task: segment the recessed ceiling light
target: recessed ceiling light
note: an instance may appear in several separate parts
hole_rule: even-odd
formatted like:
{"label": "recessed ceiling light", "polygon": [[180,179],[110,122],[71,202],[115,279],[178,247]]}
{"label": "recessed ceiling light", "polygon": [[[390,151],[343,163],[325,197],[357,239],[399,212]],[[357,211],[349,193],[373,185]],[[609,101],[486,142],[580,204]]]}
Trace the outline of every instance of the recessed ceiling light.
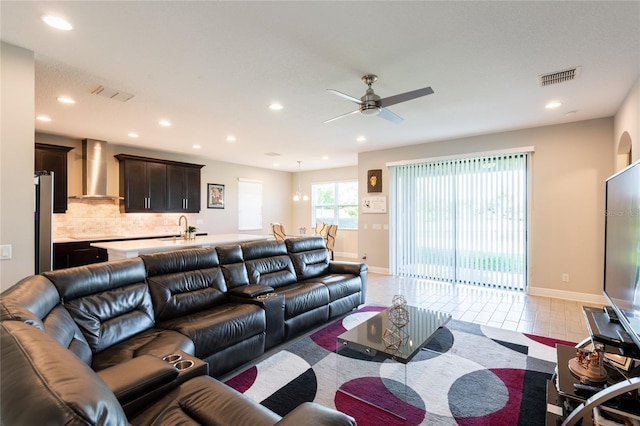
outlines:
{"label": "recessed ceiling light", "polygon": [[51,122],[52,120],[51,118],[47,116],[40,115],[36,117],[36,120],[44,122]]}
{"label": "recessed ceiling light", "polygon": [[191,147],[194,149],[201,149],[201,146],[197,144],[195,144]]}
{"label": "recessed ceiling light", "polygon": [[167,127],[171,126],[171,122],[167,120],[159,120],[158,124],[161,126],[166,127]]}
{"label": "recessed ceiling light", "polygon": [[322,156],[322,160],[328,160],[329,158],[329,156],[324,155],[326,156]]}
{"label": "recessed ceiling light", "polygon": [[554,109],[559,107],[563,104],[561,102],[557,101],[553,101],[548,103],[545,105],[545,108],[550,109]]}
{"label": "recessed ceiling light", "polygon": [[128,135],[129,137],[134,138],[138,138],[139,136],[140,135],[134,132],[129,132]]}
{"label": "recessed ceiling light", "polygon": [[356,139],[357,142],[362,142],[366,141],[366,138],[363,136],[358,136]]}
{"label": "recessed ceiling light", "polygon": [[56,29],[68,31],[73,29],[73,26],[69,22],[62,18],[50,15],[42,16],[42,20],[48,25]]}
{"label": "recessed ceiling light", "polygon": [[236,137],[232,135],[230,135],[226,137],[226,141],[229,142],[234,142],[236,141]]}
{"label": "recessed ceiling light", "polygon": [[273,163],[274,168],[275,167],[279,167],[280,166],[279,163]]}
{"label": "recessed ceiling light", "polygon": [[271,103],[269,107],[270,109],[275,111],[282,110],[283,108],[283,106],[279,103]]}
{"label": "recessed ceiling light", "polygon": [[58,97],[57,100],[62,103],[71,104],[75,104],[75,100],[71,98],[62,96],[63,97]]}

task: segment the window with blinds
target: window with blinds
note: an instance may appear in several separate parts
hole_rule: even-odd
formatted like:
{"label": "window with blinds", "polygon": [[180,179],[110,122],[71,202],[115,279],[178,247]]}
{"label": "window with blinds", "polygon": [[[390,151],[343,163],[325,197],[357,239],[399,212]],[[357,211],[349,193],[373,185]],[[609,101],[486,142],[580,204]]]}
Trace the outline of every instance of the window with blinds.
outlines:
{"label": "window with blinds", "polygon": [[238,178],[238,230],[242,231],[253,230],[262,230],[262,207],[263,203],[262,192],[262,181],[248,179],[242,178]]}
{"label": "window with blinds", "polygon": [[471,158],[460,158],[412,164],[390,165],[390,234],[391,270],[394,275],[425,278],[448,282],[480,285],[508,289],[525,290],[527,283],[528,152]]}

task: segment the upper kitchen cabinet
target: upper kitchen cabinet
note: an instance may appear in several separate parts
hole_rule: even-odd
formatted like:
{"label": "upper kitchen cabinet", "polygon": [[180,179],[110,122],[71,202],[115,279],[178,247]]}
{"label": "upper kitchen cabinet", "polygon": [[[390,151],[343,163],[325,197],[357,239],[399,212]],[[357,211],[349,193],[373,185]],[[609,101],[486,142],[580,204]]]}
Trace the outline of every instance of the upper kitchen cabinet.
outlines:
{"label": "upper kitchen cabinet", "polygon": [[200,212],[200,170],[204,165],[199,165],[120,154],[115,156],[120,162],[120,196],[125,198],[121,204],[121,211],[128,212]]}
{"label": "upper kitchen cabinet", "polygon": [[167,165],[167,207],[169,211],[174,212],[198,213],[200,211],[201,199],[201,170],[202,166],[196,165]]}
{"label": "upper kitchen cabinet", "polygon": [[35,158],[34,171],[54,171],[54,188],[53,213],[65,213],[67,209],[67,153],[74,148],[70,147],[38,143],[35,143]]}

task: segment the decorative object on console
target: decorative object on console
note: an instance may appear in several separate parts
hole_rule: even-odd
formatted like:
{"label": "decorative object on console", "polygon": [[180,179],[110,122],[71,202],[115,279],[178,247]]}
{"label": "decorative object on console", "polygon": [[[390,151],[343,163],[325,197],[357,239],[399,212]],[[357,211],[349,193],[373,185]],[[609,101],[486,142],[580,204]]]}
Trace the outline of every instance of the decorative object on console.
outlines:
{"label": "decorative object on console", "polygon": [[581,348],[577,349],[576,357],[569,360],[568,366],[571,372],[580,378],[582,382],[601,382],[607,380],[607,373],[604,367],[604,348],[602,345],[596,344],[593,350]]}
{"label": "decorative object on console", "polygon": [[382,192],[382,169],[376,169],[374,170],[369,170],[367,178],[367,193],[375,193]]}
{"label": "decorative object on console", "polygon": [[207,190],[208,196],[208,200],[207,204],[208,208],[224,209],[225,185],[219,184],[215,184],[207,183],[208,192]]}

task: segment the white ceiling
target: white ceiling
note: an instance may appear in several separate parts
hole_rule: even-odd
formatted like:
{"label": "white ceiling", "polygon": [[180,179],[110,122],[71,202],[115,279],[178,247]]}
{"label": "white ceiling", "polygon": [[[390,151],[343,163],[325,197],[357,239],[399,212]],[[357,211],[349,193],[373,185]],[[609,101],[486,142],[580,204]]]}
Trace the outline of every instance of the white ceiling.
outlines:
{"label": "white ceiling", "polygon": [[[640,72],[640,2],[514,1],[509,2],[353,1],[247,2],[181,1],[1,1],[1,40],[36,52],[36,113],[51,116],[51,123],[34,122],[38,131],[197,155],[223,161],[268,168],[296,171],[300,159],[304,170],[356,165],[359,152],[495,132],[613,116]],[[370,72],[380,76],[373,88],[382,98],[431,85],[436,93],[388,108],[405,119],[398,125],[374,116],[352,115],[324,125],[323,121],[356,109],[356,105],[325,90],[335,89],[358,98],[367,90],[360,77]],[[578,80],[539,88],[537,76],[581,65]],[[99,84],[136,95],[125,103],[90,94]],[[40,21],[42,14],[56,14],[73,23],[73,31],[54,30]],[[74,97],[77,103],[69,107],[55,101],[60,94]],[[273,100],[282,103],[285,109],[274,113],[268,107]],[[543,108],[552,99],[564,104],[554,111]],[[157,125],[159,119],[169,119],[173,125],[167,129]],[[224,141],[230,133],[238,139],[234,144]],[[128,138],[128,132],[138,132],[139,139]],[[365,142],[355,141],[360,135],[367,137]]]}

